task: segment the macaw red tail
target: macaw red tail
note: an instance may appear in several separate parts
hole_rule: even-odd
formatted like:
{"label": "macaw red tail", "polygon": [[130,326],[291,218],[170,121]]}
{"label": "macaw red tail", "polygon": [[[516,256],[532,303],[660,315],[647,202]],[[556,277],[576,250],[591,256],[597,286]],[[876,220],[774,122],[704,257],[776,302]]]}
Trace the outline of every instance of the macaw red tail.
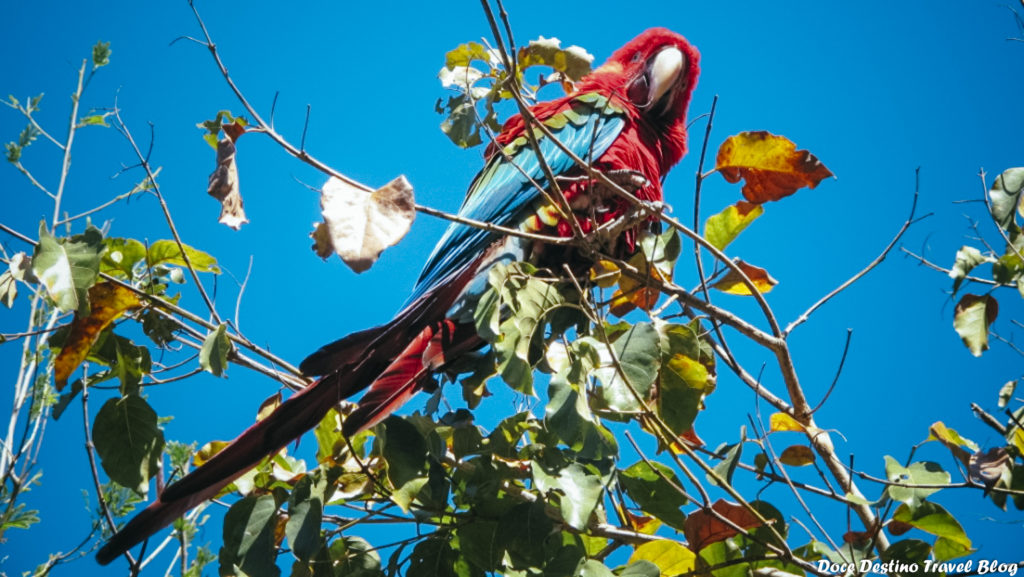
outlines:
{"label": "macaw red tail", "polygon": [[459,324],[449,319],[427,320],[439,310],[447,310],[453,296],[434,293],[411,305],[387,325],[355,333],[320,350],[303,363],[303,370],[309,365],[319,368],[334,362],[333,370],[277,407],[271,414],[249,428],[207,462],[165,489],[158,499],[138,514],[100,549],[96,560],[104,565],[183,515],[190,509],[211,498],[267,456],[275,453],[319,423],[330,409],[342,400],[371,385],[358,408],[343,423],[343,433],[349,437],[380,422],[430,382],[431,374],[463,352],[480,347],[483,343],[472,324]]}

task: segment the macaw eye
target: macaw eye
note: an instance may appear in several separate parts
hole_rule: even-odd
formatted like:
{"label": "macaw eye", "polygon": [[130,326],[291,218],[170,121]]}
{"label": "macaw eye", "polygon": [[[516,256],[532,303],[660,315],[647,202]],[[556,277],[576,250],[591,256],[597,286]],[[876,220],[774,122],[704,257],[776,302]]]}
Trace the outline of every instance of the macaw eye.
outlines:
{"label": "macaw eye", "polygon": [[631,62],[637,62],[641,60],[642,58],[642,53],[638,52],[637,52],[631,57]]}

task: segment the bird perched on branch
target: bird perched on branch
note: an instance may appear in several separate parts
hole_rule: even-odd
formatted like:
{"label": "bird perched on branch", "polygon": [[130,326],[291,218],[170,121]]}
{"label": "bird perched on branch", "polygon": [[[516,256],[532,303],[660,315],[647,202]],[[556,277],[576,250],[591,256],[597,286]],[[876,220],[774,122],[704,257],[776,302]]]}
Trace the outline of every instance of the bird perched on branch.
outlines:
{"label": "bird perched on branch", "polygon": [[[698,52],[682,36],[665,29],[650,29],[614,52],[607,62],[580,80],[573,94],[531,107],[529,117],[515,116],[508,121],[487,152],[488,162],[473,182],[458,215],[466,218],[535,233],[565,237],[592,232],[629,214],[636,201],[661,202],[661,180],[686,152],[686,112],[698,75]],[[497,263],[529,259],[543,266],[586,264],[583,256],[575,250],[454,222],[447,230],[425,266],[407,305],[388,323],[346,336],[319,349],[300,364],[303,373],[321,378],[286,401],[200,467],[165,489],[157,500],[137,515],[100,550],[96,559],[104,565],[220,491],[239,476],[313,427],[341,400],[369,388],[343,424],[343,434],[351,436],[377,424],[432,381],[432,375],[463,354],[486,345],[473,325],[473,309],[487,287],[488,270]],[[616,240],[631,251],[637,235],[637,226],[623,230]],[[590,170],[603,173],[615,186],[610,186]],[[536,149],[531,143],[526,130],[536,135]],[[539,121],[557,143],[535,125]]]}

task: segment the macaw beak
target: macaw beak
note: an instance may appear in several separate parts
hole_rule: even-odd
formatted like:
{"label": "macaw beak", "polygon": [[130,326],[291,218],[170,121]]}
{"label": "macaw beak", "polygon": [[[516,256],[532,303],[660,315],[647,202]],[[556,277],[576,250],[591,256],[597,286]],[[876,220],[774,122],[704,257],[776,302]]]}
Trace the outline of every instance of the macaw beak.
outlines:
{"label": "macaw beak", "polygon": [[629,84],[627,91],[628,97],[638,108],[645,109],[656,107],[663,111],[668,109],[667,104],[663,105],[662,100],[671,100],[671,92],[673,88],[677,87],[687,65],[681,51],[675,47],[668,47],[661,50],[648,60],[641,74]]}

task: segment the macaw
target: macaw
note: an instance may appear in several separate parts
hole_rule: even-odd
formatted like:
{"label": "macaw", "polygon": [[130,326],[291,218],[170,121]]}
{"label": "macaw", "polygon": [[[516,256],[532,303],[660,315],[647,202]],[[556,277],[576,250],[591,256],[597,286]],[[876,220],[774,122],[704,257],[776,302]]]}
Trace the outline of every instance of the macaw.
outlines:
{"label": "macaw", "polygon": [[[165,488],[159,497],[111,538],[96,556],[105,565],[189,510],[212,497],[252,467],[318,424],[333,405],[365,389],[370,388],[343,424],[343,433],[350,437],[380,422],[433,380],[433,375],[461,355],[485,346],[472,321],[474,307],[487,286],[488,270],[497,263],[529,259],[542,266],[559,267],[568,262],[581,271],[586,259],[572,250],[455,222],[449,226],[424,267],[407,305],[387,324],[357,332],[322,347],[300,363],[301,372],[320,379],[287,400],[200,467]],[[613,53],[607,62],[580,80],[571,95],[534,105],[530,111],[563,145],[645,201],[662,201],[662,177],[686,154],[686,112],[699,72],[699,53],[682,36],[663,28],[649,29]],[[487,151],[487,163],[472,183],[458,214],[465,218],[543,234],[572,235],[575,231],[566,214],[552,206],[542,190],[551,187],[548,177],[525,134],[527,122],[519,115],[510,118]],[[537,132],[540,152],[584,233],[624,216],[632,204],[600,185],[560,147]],[[621,232],[620,244],[632,249],[639,226]]]}

